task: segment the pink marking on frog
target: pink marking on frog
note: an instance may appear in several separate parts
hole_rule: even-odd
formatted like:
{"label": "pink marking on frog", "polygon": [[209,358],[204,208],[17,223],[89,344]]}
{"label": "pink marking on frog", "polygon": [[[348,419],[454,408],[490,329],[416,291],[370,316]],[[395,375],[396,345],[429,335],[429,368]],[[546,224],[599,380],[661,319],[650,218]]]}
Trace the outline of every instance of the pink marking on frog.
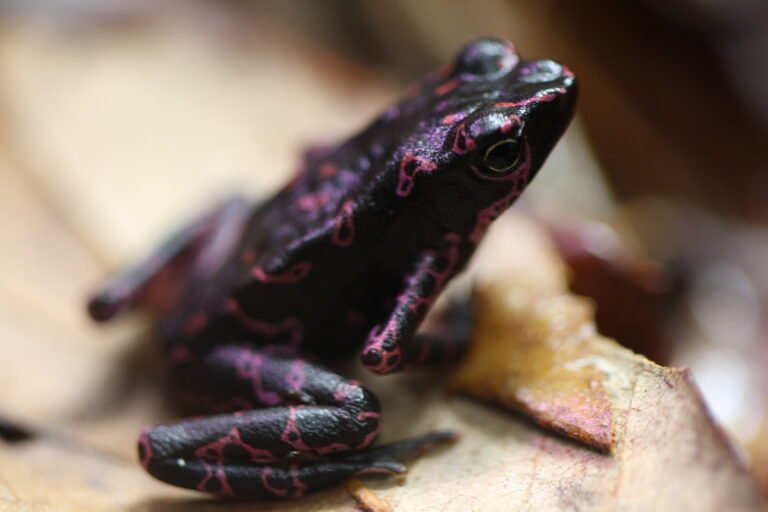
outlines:
{"label": "pink marking on frog", "polygon": [[457,129],[452,150],[456,155],[462,155],[476,148],[476,143],[474,139],[466,133],[466,129],[465,124],[461,124]]}
{"label": "pink marking on frog", "polygon": [[512,115],[506,118],[500,129],[501,133],[507,133],[512,130],[512,128],[521,126],[522,122],[518,115]]}
{"label": "pink marking on frog", "polygon": [[306,363],[300,360],[296,360],[292,364],[288,374],[286,377],[286,381],[291,389],[291,390],[296,391],[300,391],[304,385],[305,377],[304,370]]}
{"label": "pink marking on frog", "polygon": [[354,202],[351,200],[346,200],[342,205],[340,214],[336,217],[335,224],[335,229],[331,240],[337,245],[341,247],[347,247],[353,242],[355,234],[355,228],[352,213],[353,215]]}
{"label": "pink marking on frog", "polygon": [[296,317],[288,317],[277,323],[271,323],[263,320],[253,319],[247,316],[236,300],[229,298],[226,303],[227,311],[245,327],[251,331],[268,339],[273,339],[284,333],[288,335],[288,346],[295,348],[299,348],[303,339],[303,328],[301,323]]}
{"label": "pink marking on frog", "polygon": [[331,194],[327,191],[321,191],[323,192],[311,193],[300,196],[295,203],[298,208],[305,211],[315,211],[328,203],[331,198]]}
{"label": "pink marking on frog", "polygon": [[261,356],[246,350],[242,350],[241,354],[236,358],[236,371],[238,376],[251,381],[254,395],[257,397],[258,402],[264,406],[269,407],[278,405],[282,402],[281,398],[277,393],[265,390],[263,386],[262,377],[262,368],[264,364],[264,360]]}
{"label": "pink marking on frog", "polygon": [[[448,248],[441,254],[435,254],[436,258],[445,257],[447,263],[443,271],[431,270],[426,271],[436,280],[431,294],[424,296],[407,297],[403,299],[412,313],[418,315],[422,313],[421,309],[428,309],[436,299],[444,287],[450,277],[454,274],[454,270],[459,258],[459,245],[461,241],[461,236],[455,233],[447,233],[445,239],[449,244]],[[427,251],[433,253],[435,251]]]}
{"label": "pink marking on frog", "polygon": [[[540,103],[553,101],[558,95],[554,92],[536,96],[535,96],[516,102],[499,102],[494,104],[494,107],[505,108],[514,107],[525,106],[532,103]],[[564,88],[560,88],[555,91],[558,93],[564,94],[566,92]]]}
{"label": "pink marking on frog", "polygon": [[143,467],[147,469],[152,458],[153,454],[149,437],[149,433],[152,427],[147,426],[142,429],[138,439],[138,443],[140,447],[140,462]]}
{"label": "pink marking on frog", "polygon": [[204,329],[208,322],[208,315],[203,311],[199,311],[188,318],[184,323],[183,329],[185,334],[189,336],[193,336],[197,334]]}
{"label": "pink marking on frog", "polygon": [[514,184],[508,194],[479,211],[472,231],[470,235],[470,240],[476,244],[480,242],[493,221],[499,217],[523,192],[529,180],[531,163],[529,144],[525,144],[525,160],[517,171],[501,179],[508,180],[513,180]]}
{"label": "pink marking on frog", "polygon": [[305,493],[307,488],[305,484],[300,480],[300,473],[298,465],[292,464],[289,469],[289,474],[291,475],[292,483],[292,487],[294,490],[293,497],[296,498],[303,496]]}
{"label": "pink marking on frog", "polygon": [[460,121],[467,117],[467,112],[461,112],[459,113],[452,113],[445,116],[441,120],[441,124],[445,125]]}
{"label": "pink marking on frog", "polygon": [[308,262],[302,262],[294,265],[284,273],[278,274],[267,274],[261,265],[253,267],[251,271],[252,276],[261,282],[265,283],[276,284],[294,283],[307,277],[312,269],[312,264]]}
{"label": "pink marking on frog", "polygon": [[356,448],[364,448],[370,446],[375,440],[379,434],[380,429],[381,415],[379,412],[369,411],[365,411],[367,412],[362,412],[357,416],[357,420],[362,421],[369,419],[375,419],[377,423],[376,427],[373,431],[366,435],[364,439]]}
{"label": "pink marking on frog", "polygon": [[296,424],[297,417],[297,412],[305,406],[298,405],[300,406],[288,406],[289,417],[280,439],[285,443],[289,445],[298,451],[303,452],[312,452],[314,450],[303,442],[301,434]]}
{"label": "pink marking on frog", "polygon": [[240,448],[248,453],[252,462],[273,462],[280,459],[269,451],[264,449],[254,447],[243,441],[238,427],[233,427],[226,435],[213,442],[198,448],[195,452],[195,456],[201,459],[215,462],[220,466],[224,464],[225,458],[224,451],[230,446],[235,446]]}
{"label": "pink marking on frog", "polygon": [[333,443],[318,449],[317,452],[320,455],[325,455],[347,451],[348,451],[354,448],[349,445],[341,443]]}
{"label": "pink marking on frog", "polygon": [[[298,464],[292,464],[288,470],[292,482],[290,488],[284,489],[272,486],[269,482],[269,476],[273,474],[274,470],[272,468],[268,467],[263,468],[261,475],[262,487],[276,496],[297,498],[302,496],[305,494],[307,487],[300,479],[300,472]],[[294,494],[290,494],[292,489]]]}
{"label": "pink marking on frog", "polygon": [[336,165],[332,163],[326,163],[319,167],[319,172],[321,176],[325,178],[329,178],[336,174],[338,169]]}
{"label": "pink marking on frog", "polygon": [[436,90],[436,94],[439,96],[446,94],[460,85],[461,81],[457,78],[454,78],[446,82],[439,86]]}
{"label": "pink marking on frog", "polygon": [[[197,489],[203,492],[207,492],[222,496],[234,496],[234,492],[229,484],[228,479],[223,467],[217,465],[214,470],[208,463],[202,462],[206,470],[206,476],[197,484]],[[207,488],[208,482],[215,479],[219,482],[220,488],[214,492],[208,489]]]}
{"label": "pink marking on frog", "polygon": [[[315,453],[322,455],[362,448],[369,446],[377,436],[379,432],[380,413],[376,412],[362,412],[356,416],[357,421],[365,421],[366,419],[375,418],[377,422],[376,426],[371,433],[367,434],[363,441],[356,446],[352,446],[344,443],[333,443],[329,445],[318,448]],[[343,406],[344,402],[356,391],[360,390],[361,383],[359,381],[351,380],[349,381],[340,383],[334,391],[334,400],[338,405]]]}
{"label": "pink marking on frog", "polygon": [[354,390],[359,389],[360,382],[356,381],[352,381],[348,382],[343,382],[338,386],[334,392],[334,399],[337,403],[341,405],[345,400]]}
{"label": "pink marking on frog", "polygon": [[399,196],[403,197],[410,194],[414,186],[414,181],[417,174],[421,172],[431,172],[438,168],[436,164],[426,159],[416,156],[411,153],[407,153],[400,163],[399,181],[396,192]]}
{"label": "pink marking on frog", "polygon": [[375,440],[379,434],[380,430],[380,426],[381,414],[377,412],[369,411],[360,413],[356,417],[356,421],[364,421],[370,419],[376,419],[376,426],[364,438],[361,442],[354,446],[341,443],[333,443],[329,445],[321,447],[315,450],[315,454],[324,455],[357,449],[365,448],[371,445]]}
{"label": "pink marking on frog", "polygon": [[283,497],[287,497],[289,493],[289,489],[282,489],[274,487],[270,484],[268,480],[269,476],[273,473],[273,469],[269,467],[264,467],[261,473],[261,478],[262,484],[265,489],[270,492],[276,496]]}

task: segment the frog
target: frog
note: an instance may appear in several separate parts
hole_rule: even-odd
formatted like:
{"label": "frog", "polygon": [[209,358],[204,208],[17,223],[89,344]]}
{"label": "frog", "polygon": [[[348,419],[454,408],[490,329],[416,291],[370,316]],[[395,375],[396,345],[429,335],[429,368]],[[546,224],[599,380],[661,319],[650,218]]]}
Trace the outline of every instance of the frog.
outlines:
{"label": "frog", "polygon": [[87,302],[91,318],[102,323],[136,308],[150,314],[172,386],[174,401],[195,415],[147,426],[138,437],[138,458],[150,475],[169,484],[221,496],[248,499],[297,498],[360,474],[406,472],[404,461],[437,445],[457,439],[454,432],[438,431],[378,446],[382,415],[379,399],[364,385],[329,368],[332,363],[358,355],[364,369],[379,375],[449,363],[462,355],[470,338],[448,320],[430,329],[421,325],[448,283],[464,269],[492,222],[511,206],[531,181],[572,119],[577,93],[576,77],[567,67],[549,59],[524,60],[509,41],[484,37],[466,44],[449,65],[413,83],[402,97],[349,140],[307,150],[297,173],[269,199],[258,202],[239,197],[227,199],[171,236],[146,258],[116,274]]}

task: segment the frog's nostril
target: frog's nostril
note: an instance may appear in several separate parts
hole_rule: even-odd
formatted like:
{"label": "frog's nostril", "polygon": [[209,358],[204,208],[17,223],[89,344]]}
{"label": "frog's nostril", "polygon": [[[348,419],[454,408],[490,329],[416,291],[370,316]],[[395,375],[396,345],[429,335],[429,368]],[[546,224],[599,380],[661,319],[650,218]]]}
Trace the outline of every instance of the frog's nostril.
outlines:
{"label": "frog's nostril", "polygon": [[550,60],[535,60],[527,63],[518,69],[519,80],[526,83],[541,83],[550,82],[561,79],[565,76],[572,76],[572,73],[557,62]]}

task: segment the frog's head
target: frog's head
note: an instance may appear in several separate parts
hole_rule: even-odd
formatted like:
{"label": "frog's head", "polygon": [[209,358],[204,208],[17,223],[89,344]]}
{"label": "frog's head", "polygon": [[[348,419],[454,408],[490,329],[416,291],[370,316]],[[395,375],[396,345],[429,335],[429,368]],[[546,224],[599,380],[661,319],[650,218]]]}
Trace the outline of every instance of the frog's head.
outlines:
{"label": "frog's head", "polygon": [[478,242],[489,223],[505,210],[530,182],[569,123],[575,106],[576,86],[574,75],[565,67],[551,60],[522,60],[510,43],[493,39],[483,39],[465,46],[447,70],[427,78],[420,84],[421,94],[402,104],[404,117],[411,111],[421,111],[422,120],[411,134],[410,141],[400,158],[398,195],[420,195],[446,229],[468,231],[473,241]]}
{"label": "frog's head", "polygon": [[483,179],[496,180],[508,178],[526,168],[529,180],[533,177],[569,123],[574,109],[576,95],[575,76],[565,67],[551,60],[521,60],[510,43],[485,39],[466,46],[457,58],[448,79],[458,81],[457,89],[466,82],[466,91],[456,104],[460,111],[442,118],[454,128],[448,142],[449,147],[442,148],[458,156],[458,160]]}

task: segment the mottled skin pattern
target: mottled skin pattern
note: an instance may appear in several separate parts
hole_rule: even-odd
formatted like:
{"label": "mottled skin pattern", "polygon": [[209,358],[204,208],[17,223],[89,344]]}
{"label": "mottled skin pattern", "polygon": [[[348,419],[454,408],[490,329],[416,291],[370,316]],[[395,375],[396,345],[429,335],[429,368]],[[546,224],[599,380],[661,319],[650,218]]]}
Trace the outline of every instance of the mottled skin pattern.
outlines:
{"label": "mottled skin pattern", "polygon": [[575,101],[575,79],[569,70],[549,60],[522,61],[510,43],[487,39],[468,44],[449,67],[414,84],[407,95],[356,136],[336,146],[310,149],[297,176],[267,202],[253,206],[233,199],[179,232],[145,261],[117,276],[88,304],[92,317],[104,321],[136,305],[155,314],[180,402],[198,412],[214,414],[147,427],[139,438],[140,463],[154,476],[172,484],[226,496],[247,497],[296,497],[363,472],[402,472],[405,468],[396,460],[453,437],[448,432],[373,448],[380,424],[380,406],[372,392],[313,363],[338,359],[360,351],[364,367],[379,374],[452,360],[462,353],[461,339],[449,325],[444,333],[416,333],[427,312],[450,279],[462,270],[489,226],[524,190],[569,122]]}

